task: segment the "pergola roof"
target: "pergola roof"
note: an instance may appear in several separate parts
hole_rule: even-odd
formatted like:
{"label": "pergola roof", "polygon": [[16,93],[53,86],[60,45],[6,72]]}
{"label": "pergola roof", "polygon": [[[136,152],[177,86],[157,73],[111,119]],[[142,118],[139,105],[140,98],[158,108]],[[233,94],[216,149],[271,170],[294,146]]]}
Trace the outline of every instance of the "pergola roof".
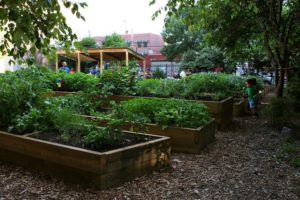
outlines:
{"label": "pergola roof", "polygon": [[131,60],[143,60],[143,68],[145,72],[145,58],[141,55],[131,49],[127,48],[92,48],[94,49],[79,50],[68,52],[62,50],[56,52],[56,70],[58,70],[58,57],[65,57],[70,59],[76,61],[76,71],[80,72],[81,69],[80,64],[81,62],[94,61],[98,61],[99,63],[100,72],[102,73],[103,69],[103,61],[125,61],[126,66],[128,65],[128,61]]}
{"label": "pergola roof", "polygon": [[102,53],[103,59],[104,60],[110,60],[108,61],[115,60],[120,60],[118,61],[126,60],[126,50],[128,53],[128,59],[131,60],[144,60],[145,58],[141,55],[134,51],[128,48],[98,48],[96,49],[92,48],[94,49],[81,50],[77,50],[73,52],[59,51],[57,51],[57,55],[60,56],[66,57],[73,60],[77,60],[79,55],[80,61],[86,62],[84,61],[99,61],[100,59],[100,53]]}

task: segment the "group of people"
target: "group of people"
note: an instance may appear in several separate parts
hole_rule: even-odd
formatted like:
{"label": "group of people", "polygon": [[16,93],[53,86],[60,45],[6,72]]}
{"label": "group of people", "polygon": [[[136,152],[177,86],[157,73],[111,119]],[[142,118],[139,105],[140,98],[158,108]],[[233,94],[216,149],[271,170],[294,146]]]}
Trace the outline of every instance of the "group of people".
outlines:
{"label": "group of people", "polygon": [[[76,72],[73,67],[72,69],[71,67],[71,69],[67,66],[67,62],[63,61],[62,64],[62,65],[59,69],[59,71],[64,72],[70,74],[74,74]],[[90,75],[99,76],[100,72],[99,68],[97,65],[96,67],[92,67],[89,69],[89,73]]]}

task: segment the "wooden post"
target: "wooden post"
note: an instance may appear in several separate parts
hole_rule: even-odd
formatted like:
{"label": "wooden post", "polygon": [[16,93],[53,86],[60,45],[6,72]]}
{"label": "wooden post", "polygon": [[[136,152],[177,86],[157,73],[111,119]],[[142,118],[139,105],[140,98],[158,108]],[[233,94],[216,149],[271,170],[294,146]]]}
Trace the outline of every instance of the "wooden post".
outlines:
{"label": "wooden post", "polygon": [[144,58],[143,63],[143,76],[146,77],[146,60]]}
{"label": "wooden post", "polygon": [[58,56],[59,56],[56,52],[56,59],[55,57],[56,61],[55,66],[55,71],[58,72]]}
{"label": "wooden post", "polygon": [[103,73],[103,53],[101,50],[100,55],[100,59],[99,63],[100,75],[104,74]]}
{"label": "wooden post", "polygon": [[80,53],[78,50],[77,55],[77,61],[76,65],[78,66],[76,66],[77,70],[75,71],[80,72]]}
{"label": "wooden post", "polygon": [[128,50],[125,51],[126,57],[126,66],[128,66],[129,62],[129,57]]}

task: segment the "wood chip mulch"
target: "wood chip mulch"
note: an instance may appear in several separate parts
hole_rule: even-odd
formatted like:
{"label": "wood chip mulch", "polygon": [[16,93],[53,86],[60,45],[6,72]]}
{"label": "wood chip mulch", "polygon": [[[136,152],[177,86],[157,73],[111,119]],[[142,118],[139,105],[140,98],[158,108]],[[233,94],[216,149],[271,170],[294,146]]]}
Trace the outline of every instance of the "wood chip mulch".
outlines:
{"label": "wood chip mulch", "polygon": [[286,199],[293,200],[300,199],[300,169],[291,166],[277,157],[284,141],[285,136],[269,128],[264,119],[255,119],[250,117],[247,117],[236,120],[236,131],[218,132],[216,136],[216,141],[212,144],[199,155],[177,154],[172,154],[172,168],[163,172],[156,172],[150,175],[141,177],[117,187],[101,191],[90,188],[84,188],[80,186],[67,183],[63,181],[29,169],[25,169],[11,164],[0,162],[0,200],[17,199],[116,199],[170,199],[174,200],[179,199],[278,199]]}

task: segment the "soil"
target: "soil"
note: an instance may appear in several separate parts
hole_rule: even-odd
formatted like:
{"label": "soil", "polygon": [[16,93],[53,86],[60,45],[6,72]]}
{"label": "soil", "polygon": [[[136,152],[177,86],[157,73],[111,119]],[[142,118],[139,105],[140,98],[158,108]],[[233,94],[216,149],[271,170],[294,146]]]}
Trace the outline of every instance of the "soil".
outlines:
{"label": "soil", "polygon": [[119,140],[116,142],[111,143],[108,141],[104,143],[101,147],[97,147],[94,145],[87,145],[84,140],[84,139],[81,135],[81,134],[73,130],[70,134],[70,138],[68,140],[64,139],[63,138],[61,134],[56,130],[49,130],[47,131],[41,132],[34,134],[31,135],[31,137],[56,143],[63,144],[75,147],[83,148],[100,152],[103,152],[111,150],[128,146],[148,141],[152,140],[154,137],[137,134],[133,134],[125,133],[119,135]]}
{"label": "soil", "polygon": [[[101,191],[91,188],[84,188],[78,185],[67,183],[62,180],[51,177],[39,172],[6,163],[0,162],[0,200],[17,199],[103,199],[111,200],[114,199],[120,200],[139,199],[143,200],[148,199],[170,199],[174,200],[211,199],[262,199],[295,200],[300,199],[300,167],[297,168],[290,165],[286,159],[288,154],[284,155],[284,160],[281,157],[286,142],[287,136],[269,127],[264,117],[256,118],[250,116],[236,119],[235,120],[235,131],[217,132],[215,142],[210,145],[200,155],[182,154],[177,154],[173,153],[171,159],[172,168],[165,171],[158,172],[138,178],[132,181],[110,189]],[[298,149],[298,158],[300,154],[300,141],[294,143]]]}

